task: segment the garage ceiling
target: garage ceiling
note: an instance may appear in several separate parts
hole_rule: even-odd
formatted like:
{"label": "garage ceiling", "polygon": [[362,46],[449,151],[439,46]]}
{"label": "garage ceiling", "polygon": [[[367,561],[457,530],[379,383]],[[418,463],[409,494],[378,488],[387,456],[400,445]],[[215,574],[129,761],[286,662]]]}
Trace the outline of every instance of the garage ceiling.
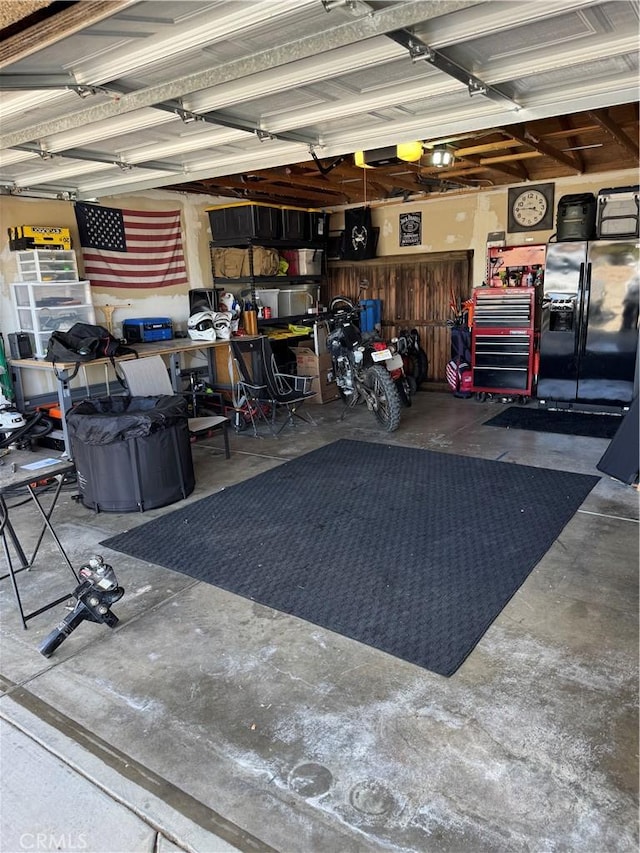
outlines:
{"label": "garage ceiling", "polygon": [[[469,2],[365,2],[361,0],[184,0],[180,3],[94,0],[76,3],[51,3],[1,31],[0,56],[0,193],[88,199],[159,188],[319,207],[471,189],[638,167],[638,4],[633,0],[602,2],[560,0]],[[399,142],[421,141],[421,160],[359,169],[351,154],[364,149],[371,163],[382,163]],[[450,167],[431,166],[433,148],[446,148],[456,158]]]}

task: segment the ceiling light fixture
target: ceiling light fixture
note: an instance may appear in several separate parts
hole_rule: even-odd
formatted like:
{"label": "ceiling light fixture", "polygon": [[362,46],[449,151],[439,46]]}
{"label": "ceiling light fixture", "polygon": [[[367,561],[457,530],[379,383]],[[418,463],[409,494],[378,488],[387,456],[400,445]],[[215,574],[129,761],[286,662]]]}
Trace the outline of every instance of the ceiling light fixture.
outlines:
{"label": "ceiling light fixture", "polygon": [[453,164],[455,157],[449,150],[442,148],[435,148],[431,154],[431,164],[437,168],[447,167]]}

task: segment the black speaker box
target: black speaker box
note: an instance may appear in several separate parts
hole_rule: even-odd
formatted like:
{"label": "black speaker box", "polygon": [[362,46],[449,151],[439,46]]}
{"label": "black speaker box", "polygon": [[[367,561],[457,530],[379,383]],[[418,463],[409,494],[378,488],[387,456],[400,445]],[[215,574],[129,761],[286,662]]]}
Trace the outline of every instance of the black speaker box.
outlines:
{"label": "black speaker box", "polygon": [[562,196],[558,202],[557,211],[556,238],[558,242],[577,240],[595,240],[596,232],[597,201],[594,193],[583,193],[585,194],[568,195]]}
{"label": "black speaker box", "polygon": [[30,335],[24,332],[8,333],[10,356],[13,360],[32,358],[33,354],[33,350]]}
{"label": "black speaker box", "polygon": [[216,290],[212,288],[204,289],[193,289],[189,291],[189,312],[190,316],[201,311],[207,310],[218,311],[218,294]]}

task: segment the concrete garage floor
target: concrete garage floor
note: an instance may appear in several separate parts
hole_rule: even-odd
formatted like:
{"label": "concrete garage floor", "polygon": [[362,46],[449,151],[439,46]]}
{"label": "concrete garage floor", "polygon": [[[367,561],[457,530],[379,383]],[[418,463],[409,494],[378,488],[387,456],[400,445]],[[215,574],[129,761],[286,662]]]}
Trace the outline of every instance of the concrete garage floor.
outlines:
{"label": "concrete garage floor", "polygon": [[[114,567],[127,594],[114,608],[121,622],[115,630],[84,622],[47,661],[37,651],[38,644],[64,614],[63,606],[36,617],[22,630],[8,580],[0,585],[2,628],[2,850],[173,851],[277,851],[296,853],[354,853],[362,851],[594,851],[637,851],[638,559],[638,495],[634,489],[604,476],[556,541],[453,678],[445,678],[318,627],[170,571],[97,546],[103,538],[184,506],[184,502],[142,514],[95,514],[72,500],[72,489],[63,493],[53,520],[75,566],[99,551]],[[592,474],[608,441],[482,426],[503,404],[457,399],[445,393],[420,392],[394,435],[381,432],[366,411],[349,412],[342,422],[339,402],[311,408],[319,424],[286,429],[279,439],[232,435],[232,460],[224,460],[218,437],[194,447],[197,483],[191,502],[338,438],[347,437]],[[46,542],[50,558],[19,578],[27,610],[66,591],[68,578]],[[211,531],[213,554],[217,535],[238,538],[238,571],[242,571],[242,532],[251,518],[238,518],[235,530]],[[33,528],[32,515],[16,509],[11,517],[27,535]]]}

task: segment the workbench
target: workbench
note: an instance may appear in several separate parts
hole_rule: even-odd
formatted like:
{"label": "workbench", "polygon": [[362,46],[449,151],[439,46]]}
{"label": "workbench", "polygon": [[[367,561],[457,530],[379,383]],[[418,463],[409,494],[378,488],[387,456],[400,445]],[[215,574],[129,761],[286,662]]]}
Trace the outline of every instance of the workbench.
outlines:
{"label": "workbench", "polygon": [[[227,376],[229,357],[229,341],[223,340],[210,341],[186,339],[175,339],[148,343],[136,344],[134,348],[140,358],[158,355],[167,357],[172,386],[176,393],[181,393],[181,356],[200,352],[205,355],[207,362],[208,381],[214,387]],[[11,359],[9,363],[13,379],[17,408],[23,413],[27,407],[24,391],[23,371],[40,371],[55,376],[59,406],[62,418],[62,429],[66,456],[71,459],[71,448],[67,431],[66,416],[72,405],[72,395],[71,382],[76,366],[76,362],[56,362],[55,366],[51,362],[41,359]],[[103,367],[106,386],[110,385],[109,370],[113,374],[113,366],[110,358],[100,358],[82,364],[78,375],[82,376],[89,397],[89,383],[86,376],[87,368]],[[115,363],[136,358],[129,354],[115,357]]]}

